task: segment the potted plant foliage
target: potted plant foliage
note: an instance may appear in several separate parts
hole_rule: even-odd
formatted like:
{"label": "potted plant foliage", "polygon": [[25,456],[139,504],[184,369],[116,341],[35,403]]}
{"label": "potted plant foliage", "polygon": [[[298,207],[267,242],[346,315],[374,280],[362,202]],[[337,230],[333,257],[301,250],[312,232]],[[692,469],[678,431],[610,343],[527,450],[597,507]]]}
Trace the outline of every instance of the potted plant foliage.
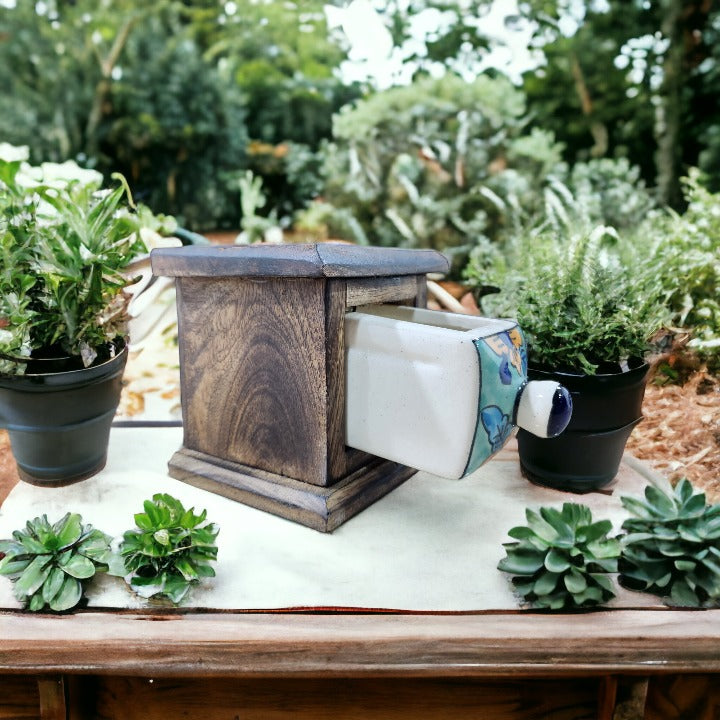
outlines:
{"label": "potted plant foliage", "polygon": [[121,379],[127,356],[124,288],[130,281],[121,273],[133,257],[146,250],[140,236],[141,216],[126,207],[133,202],[123,177],[115,190],[99,191],[101,175],[66,165],[35,168],[27,165],[24,150],[3,144],[0,148],[0,427],[7,427],[21,478],[31,482],[61,484],[85,478],[104,467],[110,426],[119,400]]}
{"label": "potted plant foliage", "polygon": [[504,285],[505,305],[502,309],[516,317],[528,340],[529,379],[557,380],[572,393],[573,414],[566,431],[557,438],[541,439],[521,430],[517,437],[522,470],[531,480],[560,489],[581,492],[597,489],[609,483],[616,476],[628,436],[640,419],[648,366],[645,360],[651,338],[663,324],[666,311],[647,259],[631,258],[614,229],[598,225],[596,229],[561,238],[542,233],[529,238],[518,251],[517,273],[509,272]]}

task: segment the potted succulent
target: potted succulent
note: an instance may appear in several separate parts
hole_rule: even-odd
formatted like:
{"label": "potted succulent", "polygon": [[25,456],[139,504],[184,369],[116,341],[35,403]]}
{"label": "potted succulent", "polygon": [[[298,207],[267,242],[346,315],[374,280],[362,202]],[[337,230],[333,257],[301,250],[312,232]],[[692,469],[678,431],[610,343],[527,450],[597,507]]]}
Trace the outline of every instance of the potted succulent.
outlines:
{"label": "potted succulent", "polygon": [[520,430],[517,437],[522,470],[530,480],[560,489],[581,492],[597,489],[609,483],[616,476],[628,436],[639,421],[649,365],[645,360],[651,338],[664,323],[665,309],[648,261],[624,256],[628,251],[613,228],[603,227],[569,236],[564,242],[541,233],[524,246],[519,272],[505,282],[505,292],[511,306],[503,308],[515,316],[528,341],[529,379],[558,381],[571,392],[574,412],[565,432],[556,438],[542,439]]}
{"label": "potted succulent", "polygon": [[7,427],[21,478],[31,482],[61,484],[85,478],[104,467],[110,426],[120,397],[121,379],[126,359],[126,298],[122,289],[131,282],[121,273],[133,257],[146,250],[140,236],[141,216],[127,208],[132,202],[125,180],[119,176],[119,188],[100,192],[101,176],[71,164],[29,167],[25,150],[4,144],[0,146],[0,427]]}

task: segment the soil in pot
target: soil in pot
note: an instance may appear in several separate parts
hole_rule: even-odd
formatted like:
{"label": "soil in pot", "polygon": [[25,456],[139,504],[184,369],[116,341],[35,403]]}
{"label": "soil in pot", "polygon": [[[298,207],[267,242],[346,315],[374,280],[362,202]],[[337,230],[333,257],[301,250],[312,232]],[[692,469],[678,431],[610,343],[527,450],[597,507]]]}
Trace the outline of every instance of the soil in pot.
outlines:
{"label": "soil in pot", "polygon": [[603,368],[596,376],[550,371],[530,367],[528,374],[530,379],[554,380],[564,385],[571,393],[573,404],[573,415],[565,432],[556,438],[540,439],[520,429],[517,438],[521,466],[525,475],[533,482],[558,489],[576,492],[586,492],[599,489],[611,482],[617,474],[627,440],[636,424],[640,421],[647,374],[649,366],[641,360],[630,362],[628,370],[618,366]]}
{"label": "soil in pot", "polygon": [[45,362],[31,362],[25,375],[0,376],[0,426],[7,428],[20,477],[27,482],[45,485],[64,485],[87,478],[101,470],[105,466],[110,429],[120,398],[122,376],[127,359],[127,348],[122,342],[115,357],[107,359],[100,358],[91,367],[38,373],[38,366],[45,367]]}

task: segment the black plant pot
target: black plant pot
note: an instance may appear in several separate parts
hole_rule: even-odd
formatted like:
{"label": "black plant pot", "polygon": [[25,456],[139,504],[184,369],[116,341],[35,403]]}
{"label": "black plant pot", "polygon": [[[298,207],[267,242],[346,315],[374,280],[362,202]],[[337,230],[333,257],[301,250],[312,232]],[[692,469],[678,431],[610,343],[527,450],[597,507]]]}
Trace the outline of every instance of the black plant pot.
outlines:
{"label": "black plant pot", "polygon": [[120,398],[122,377],[127,358],[127,348],[123,343],[114,357],[85,368],[66,370],[54,359],[48,372],[38,371],[38,366],[45,366],[49,361],[34,361],[29,364],[26,374],[15,376],[0,376],[0,426],[7,429],[20,477],[30,483],[52,486],[69,484],[86,478],[100,471],[105,466],[110,429]]}
{"label": "black plant pot", "polygon": [[624,371],[618,366],[601,370],[611,370],[593,375],[554,372],[531,367],[528,373],[529,379],[554,380],[565,386],[571,393],[573,404],[573,415],[565,432],[556,438],[541,439],[521,429],[517,437],[521,467],[526,476],[534,482],[558,489],[576,492],[587,492],[601,488],[611,482],[617,474],[627,440],[635,426],[642,419],[642,405],[649,366],[640,359],[629,363],[629,369]]}

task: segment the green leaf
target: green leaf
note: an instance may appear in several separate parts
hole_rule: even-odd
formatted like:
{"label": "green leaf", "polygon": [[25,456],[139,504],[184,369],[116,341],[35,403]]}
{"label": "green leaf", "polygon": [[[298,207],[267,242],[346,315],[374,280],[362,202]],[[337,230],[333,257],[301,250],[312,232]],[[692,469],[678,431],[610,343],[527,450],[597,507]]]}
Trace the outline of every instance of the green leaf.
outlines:
{"label": "green leaf", "polygon": [[190,581],[198,579],[198,574],[196,570],[190,562],[184,558],[180,558],[175,563],[175,567],[182,575],[186,580]]}
{"label": "green leaf", "polygon": [[62,524],[59,528],[57,534],[60,549],[64,549],[70,546],[79,540],[82,534],[82,529],[81,516],[77,514],[72,514],[68,513],[63,520]]}
{"label": "green leaf", "polygon": [[164,585],[163,592],[175,605],[180,604],[189,592],[191,585],[190,583],[179,576],[166,576]]}
{"label": "green leaf", "polygon": [[556,531],[556,537],[553,541],[553,545],[561,547],[569,547],[573,545],[575,540],[574,531],[565,521],[561,512],[554,508],[548,507],[542,507],[540,510],[540,516]]}
{"label": "green leaf", "polygon": [[525,526],[517,526],[512,528],[508,532],[508,536],[518,540],[524,540],[536,537],[535,533],[529,527]]}
{"label": "green leaf", "polygon": [[648,504],[641,500],[633,497],[621,496],[621,502],[624,508],[637,517],[646,520],[653,520],[658,518],[659,516],[657,512],[653,506]]}
{"label": "green leaf", "polygon": [[658,517],[663,517],[674,516],[677,511],[675,502],[663,492],[652,485],[648,485],[645,489],[645,497],[654,510]]}
{"label": "green leaf", "polygon": [[142,530],[148,531],[153,530],[154,524],[150,517],[147,513],[139,513],[134,515],[134,520],[138,528]]}
{"label": "green leaf", "polygon": [[15,556],[24,554],[25,550],[22,544],[16,541],[10,540],[0,540],[0,554],[11,555]]}
{"label": "green leaf", "polygon": [[584,576],[575,570],[573,569],[570,573],[566,574],[563,579],[565,586],[570,593],[580,593],[586,590],[587,586],[587,582]]}
{"label": "green leaf", "polygon": [[670,594],[670,598],[673,604],[682,607],[700,607],[701,603],[695,592],[690,587],[685,580],[679,580],[672,584],[672,588]]}
{"label": "green leaf", "polygon": [[[156,504],[149,500],[146,500],[143,504],[144,509],[147,516],[151,522],[151,527],[159,526],[161,519],[161,513],[160,509]],[[160,497],[156,495],[155,498]]]}
{"label": "green leaf", "polygon": [[573,595],[573,602],[579,607],[584,607],[596,605],[604,601],[604,594],[600,588],[588,586],[584,591]]}
{"label": "green leaf", "polygon": [[682,572],[691,572],[696,568],[697,564],[696,562],[688,560],[675,560],[673,563],[676,569]]}
{"label": "green leaf", "polygon": [[596,541],[588,544],[588,549],[595,558],[602,559],[615,558],[620,555],[620,542],[614,539],[609,539],[602,541]]}
{"label": "green leaf", "polygon": [[21,574],[27,567],[30,563],[31,559],[27,557],[17,560],[11,555],[6,555],[0,562],[0,575],[12,576]]}
{"label": "green leaf", "polygon": [[540,517],[537,513],[527,508],[526,513],[526,518],[529,526],[535,534],[549,543],[554,543],[558,535],[557,531],[547,522]]}
{"label": "green leaf", "polygon": [[21,542],[26,551],[32,554],[37,555],[41,554],[48,553],[48,549],[40,542],[29,536],[23,536]]}
{"label": "green leaf", "polygon": [[498,565],[498,569],[509,573],[521,575],[531,575],[544,566],[544,556],[541,552],[515,550],[517,551],[508,551],[507,557],[502,559]]}
{"label": "green leaf", "polygon": [[607,575],[600,573],[591,573],[590,576],[594,582],[598,585],[607,593],[614,597],[615,593],[612,581]]}
{"label": "green leaf", "polygon": [[545,568],[552,573],[560,573],[570,568],[571,565],[565,554],[558,550],[553,548],[547,554],[544,561]]}
{"label": "green leaf", "polygon": [[609,520],[602,520],[586,526],[581,529],[578,533],[578,539],[588,543],[600,539],[612,530],[612,522]]}
{"label": "green leaf", "polygon": [[31,597],[28,605],[28,609],[33,612],[37,612],[42,610],[45,606],[45,601],[41,593],[37,593]]}
{"label": "green leaf", "polygon": [[170,542],[169,531],[165,528],[163,528],[154,532],[153,536],[156,541],[162,545],[167,546],[171,543]]}
{"label": "green leaf", "polygon": [[693,496],[682,505],[681,514],[686,517],[702,515],[706,506],[706,497],[704,493],[700,493]]}
{"label": "green leaf", "polygon": [[65,564],[61,566],[63,571],[74,578],[84,579],[92,577],[95,573],[95,565],[91,560],[81,555],[73,555]]}
{"label": "green leaf", "polygon": [[42,587],[42,597],[45,603],[50,603],[60,590],[61,587],[65,578],[65,574],[59,567],[53,567],[47,579]]}
{"label": "green leaf", "polygon": [[681,478],[676,486],[675,490],[676,494],[682,503],[685,504],[692,497],[693,493],[693,489],[691,483],[685,478]]}
{"label": "green leaf", "polygon": [[684,525],[680,525],[678,528],[678,532],[681,538],[689,542],[698,543],[703,543],[703,538],[696,532],[694,528]]}
{"label": "green leaf", "polygon": [[51,570],[50,564],[52,559],[51,555],[40,555],[35,557],[15,583],[14,590],[17,596],[24,597],[32,595],[40,588],[47,578]]}
{"label": "green leaf", "polygon": [[54,598],[49,604],[52,609],[59,612],[68,610],[76,606],[80,601],[82,597],[82,587],[80,582],[76,579],[66,575],[62,585],[59,591]]}
{"label": "green leaf", "polygon": [[560,573],[543,572],[534,583],[533,590],[538,596],[543,595],[547,595],[553,592],[557,585],[560,577]]}

